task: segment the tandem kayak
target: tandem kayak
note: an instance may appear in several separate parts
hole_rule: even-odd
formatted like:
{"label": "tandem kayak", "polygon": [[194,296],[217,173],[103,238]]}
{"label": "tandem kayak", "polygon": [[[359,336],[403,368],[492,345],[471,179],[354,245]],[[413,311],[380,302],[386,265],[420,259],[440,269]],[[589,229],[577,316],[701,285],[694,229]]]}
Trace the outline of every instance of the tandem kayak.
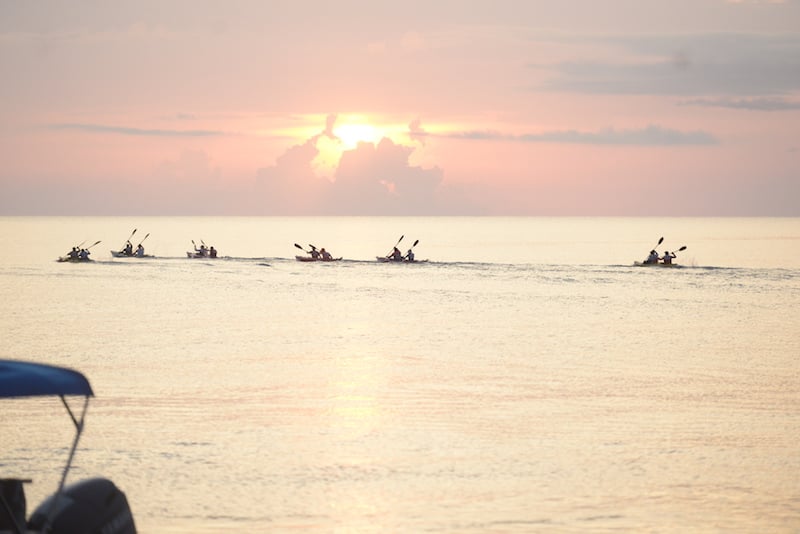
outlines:
{"label": "tandem kayak", "polygon": [[315,258],[308,256],[302,256],[296,255],[295,258],[297,261],[304,262],[328,262],[339,261],[343,259],[342,257],[336,258],[327,259],[319,258]]}
{"label": "tandem kayak", "polygon": [[423,260],[411,260],[405,259],[397,260],[389,258],[382,256],[376,256],[376,261],[383,263],[425,263],[429,261],[427,259]]}
{"label": "tandem kayak", "polygon": [[196,252],[187,251],[186,253],[188,258],[197,259],[216,259],[219,257],[215,256],[211,256],[207,254],[206,255]]}
{"label": "tandem kayak", "polygon": [[120,251],[110,250],[112,257],[119,258],[153,258],[156,256],[146,254],[141,256],[135,254],[127,255],[124,251]]}
{"label": "tandem kayak", "polygon": [[80,258],[72,258],[68,256],[62,256],[57,259],[57,262],[61,262],[82,263],[90,263],[94,261],[93,259],[89,258],[82,259]]}
{"label": "tandem kayak", "polygon": [[636,261],[633,266],[646,267],[650,267],[673,268],[682,268],[683,265],[672,263],[673,264],[656,263],[652,263]]}

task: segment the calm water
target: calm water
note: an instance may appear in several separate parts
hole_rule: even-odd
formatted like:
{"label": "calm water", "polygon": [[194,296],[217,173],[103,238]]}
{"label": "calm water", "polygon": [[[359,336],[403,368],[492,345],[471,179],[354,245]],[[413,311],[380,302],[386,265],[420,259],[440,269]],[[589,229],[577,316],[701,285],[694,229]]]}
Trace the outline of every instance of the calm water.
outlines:
{"label": "calm water", "polygon": [[[800,275],[800,219],[458,218],[0,218],[0,278],[2,357],[68,365],[87,374],[96,392],[70,481],[102,474],[125,490],[142,533],[283,532],[469,532],[742,531],[797,532],[800,528]],[[55,489],[72,433],[71,423],[57,399],[4,400],[0,420],[0,475],[33,477],[27,489],[29,512]],[[665,235],[661,250],[688,246],[678,257],[682,270],[633,267]],[[373,257],[388,253],[401,234],[403,251],[418,238],[417,257],[431,260],[419,265],[378,264]],[[296,263],[294,243],[326,247],[346,261],[329,264]],[[112,259],[108,250],[119,248],[134,228],[155,260]],[[94,246],[92,264],[56,263],[55,258],[83,240]],[[185,259],[192,240],[216,246],[224,258],[214,261]]]}

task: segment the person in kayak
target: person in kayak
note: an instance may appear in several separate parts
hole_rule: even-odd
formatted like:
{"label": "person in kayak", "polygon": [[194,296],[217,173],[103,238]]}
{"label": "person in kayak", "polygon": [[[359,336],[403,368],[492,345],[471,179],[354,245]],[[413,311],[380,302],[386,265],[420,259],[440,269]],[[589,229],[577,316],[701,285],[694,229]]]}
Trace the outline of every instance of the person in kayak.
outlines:
{"label": "person in kayak", "polygon": [[406,255],[405,259],[408,261],[413,262],[415,257],[412,249],[409,249]]}
{"label": "person in kayak", "polygon": [[143,257],[145,254],[144,248],[142,244],[140,243],[137,247],[135,254],[138,257]]}
{"label": "person in kayak", "polygon": [[670,265],[672,264],[672,259],[676,257],[677,256],[673,253],[668,252],[670,251],[665,251],[663,256],[661,259],[663,263],[663,264]]}
{"label": "person in kayak", "polygon": [[213,247],[215,246],[211,246],[208,252],[209,253],[209,257],[214,258],[218,257],[217,256],[217,250]]}
{"label": "person in kayak", "polygon": [[131,242],[127,241],[122,251],[126,256],[132,256],[133,254],[133,247]]}
{"label": "person in kayak", "polygon": [[71,251],[68,253],[68,257],[73,260],[75,260],[79,259],[80,251],[77,247],[73,247]]}
{"label": "person in kayak", "polygon": [[324,261],[330,261],[333,259],[331,254],[323,247],[320,250],[321,259]]}
{"label": "person in kayak", "polygon": [[392,252],[387,258],[393,261],[401,261],[403,260],[403,256],[400,250],[395,246]]}
{"label": "person in kayak", "polygon": [[321,255],[319,251],[314,247],[312,245],[312,248],[310,252],[309,253],[314,261],[319,259]]}
{"label": "person in kayak", "polygon": [[648,264],[654,264],[658,263],[659,259],[659,255],[658,254],[655,250],[651,250],[648,257],[643,263]]}
{"label": "person in kayak", "polygon": [[201,247],[198,249],[195,245],[195,250],[199,255],[201,257],[207,257],[208,255],[208,250],[204,244],[201,244]]}
{"label": "person in kayak", "polygon": [[90,251],[86,249],[81,249],[78,258],[82,261],[88,261],[89,259]]}

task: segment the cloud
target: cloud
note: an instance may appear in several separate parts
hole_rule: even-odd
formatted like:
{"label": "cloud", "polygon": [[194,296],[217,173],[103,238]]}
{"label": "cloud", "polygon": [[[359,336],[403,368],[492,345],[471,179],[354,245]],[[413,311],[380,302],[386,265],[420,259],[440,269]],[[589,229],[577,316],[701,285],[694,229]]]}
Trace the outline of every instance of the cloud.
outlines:
{"label": "cloud", "polygon": [[800,109],[800,101],[794,101],[782,98],[773,98],[765,97],[763,98],[754,98],[736,99],[728,98],[706,99],[697,99],[682,101],[681,105],[689,106],[710,107],[717,107],[757,111],[779,111],[796,110]]}
{"label": "cloud", "polygon": [[791,93],[800,90],[800,36],[794,35],[719,34],[713,34],[634,37],[593,38],[588,41],[598,47],[606,47],[609,55],[592,61],[566,61],[550,65],[535,64],[532,68],[550,71],[552,77],[533,89],[548,91],[565,91],[578,93],[601,94],[712,95],[771,95]]}
{"label": "cloud", "polygon": [[422,139],[429,137],[484,141],[507,141],[523,143],[550,143],[573,144],[651,146],[712,145],[717,143],[717,139],[711,134],[701,131],[683,131],[666,128],[654,124],[640,129],[619,129],[609,128],[597,131],[560,130],[518,135],[513,135],[491,130],[478,130],[454,132],[430,133],[423,129],[419,121],[409,124],[409,136],[413,139]]}
{"label": "cloud", "polygon": [[163,129],[146,129],[92,124],[70,123],[49,124],[49,128],[59,130],[73,130],[94,133],[107,133],[132,136],[173,137],[207,137],[228,135],[224,132],[215,130],[185,130]]}
{"label": "cloud", "polygon": [[316,143],[325,132],[332,133],[336,115],[330,115],[324,131],[301,144],[293,146],[277,159],[275,165],[260,169],[257,174],[255,193],[252,203],[253,211],[270,214],[370,215],[394,215],[435,214],[448,209],[443,199],[443,172],[439,167],[427,168],[410,165],[409,159],[415,148],[397,144],[386,137],[376,144],[362,142],[354,149],[343,152],[332,181],[316,176],[313,163],[319,152]]}
{"label": "cloud", "polygon": [[611,128],[595,132],[582,132],[573,130],[548,132],[541,134],[531,134],[519,136],[519,140],[527,142],[553,142],[577,144],[612,145],[665,146],[688,145],[707,145],[716,144],[716,139],[710,134],[700,131],[684,132],[653,125],[637,130],[618,130]]}

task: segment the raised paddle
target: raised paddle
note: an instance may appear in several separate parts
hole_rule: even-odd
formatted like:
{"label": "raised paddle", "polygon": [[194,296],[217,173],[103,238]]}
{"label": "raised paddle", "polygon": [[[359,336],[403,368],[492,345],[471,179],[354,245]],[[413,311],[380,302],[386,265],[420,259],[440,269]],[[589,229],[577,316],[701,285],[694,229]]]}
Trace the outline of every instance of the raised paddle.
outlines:
{"label": "raised paddle", "polygon": [[401,235],[401,236],[397,242],[394,246],[392,250],[386,255],[387,258],[391,256],[394,250],[397,246],[403,240],[404,236],[405,235]]}
{"label": "raised paddle", "polygon": [[307,253],[311,253],[310,252],[305,250],[302,246],[296,243],[294,243],[294,246],[299,249]]}
{"label": "raised paddle", "polygon": [[149,234],[146,234],[144,238],[141,240],[137,246],[138,249],[138,246],[142,244],[147,238],[151,234],[147,233]]}
{"label": "raised paddle", "polygon": [[[419,239],[417,239],[413,244],[410,250],[411,250],[419,243]],[[403,259],[408,259],[408,252],[404,257],[403,255]]]}
{"label": "raised paddle", "polygon": [[85,249],[88,250],[102,242],[99,240],[90,246]]}

